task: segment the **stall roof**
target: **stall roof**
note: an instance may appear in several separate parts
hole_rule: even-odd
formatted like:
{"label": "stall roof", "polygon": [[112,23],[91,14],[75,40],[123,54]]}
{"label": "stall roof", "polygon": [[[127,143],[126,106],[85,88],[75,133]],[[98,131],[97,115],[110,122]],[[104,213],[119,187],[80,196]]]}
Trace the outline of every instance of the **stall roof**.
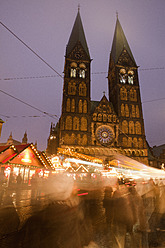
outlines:
{"label": "stall roof", "polygon": [[41,154],[32,143],[30,144],[16,145],[0,146],[0,162],[2,166],[6,165],[7,164],[32,167],[38,167],[46,169],[51,169],[52,164],[51,163],[49,159],[47,159],[46,154]]}

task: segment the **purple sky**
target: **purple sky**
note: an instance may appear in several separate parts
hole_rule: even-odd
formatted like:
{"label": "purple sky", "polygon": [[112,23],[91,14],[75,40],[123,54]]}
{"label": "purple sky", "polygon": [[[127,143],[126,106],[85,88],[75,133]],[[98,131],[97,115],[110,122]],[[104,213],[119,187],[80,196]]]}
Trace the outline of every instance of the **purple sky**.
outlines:
{"label": "purple sky", "polygon": [[[5,25],[59,73],[62,74],[64,66],[64,61],[65,49],[77,14],[78,4],[80,4],[80,12],[91,57],[93,60],[91,64],[91,100],[100,100],[104,90],[108,98],[108,82],[106,78],[106,73],[94,74],[101,72],[108,72],[109,55],[113,38],[116,20],[116,10],[118,13],[119,19],[127,39],[136,62],[139,67],[139,77],[140,85],[146,136],[150,146],[165,144],[165,42],[165,0],[159,0],[91,0],[13,0],[0,0],[0,12],[1,22]],[[0,60],[0,90],[1,90],[37,108],[50,114],[60,116],[61,110],[63,82],[62,78],[56,76],[56,73],[45,64],[0,24],[0,49],[1,53]],[[47,116],[40,112],[0,92],[0,118],[4,120],[0,142],[6,142],[11,131],[14,139],[21,141],[25,131],[27,131],[29,143],[37,141],[38,145],[38,149],[45,150],[47,145],[47,139],[49,135],[50,126],[51,122],[57,123],[57,120]]]}

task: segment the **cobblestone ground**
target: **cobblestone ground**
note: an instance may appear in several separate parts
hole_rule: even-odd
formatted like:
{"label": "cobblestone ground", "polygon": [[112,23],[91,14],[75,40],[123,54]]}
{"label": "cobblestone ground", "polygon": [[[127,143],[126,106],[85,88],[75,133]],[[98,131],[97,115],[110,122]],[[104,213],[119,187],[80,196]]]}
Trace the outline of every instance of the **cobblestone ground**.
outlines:
{"label": "cobblestone ground", "polygon": [[[21,225],[22,226],[25,221],[34,213],[42,209],[48,204],[48,200],[45,198],[43,194],[42,193],[38,199],[39,200],[32,200],[31,197],[31,190],[29,189],[23,189],[25,190],[13,191],[9,192],[12,196],[13,201],[14,205],[16,208],[20,219]],[[113,248],[112,242],[110,240],[105,233],[105,224],[104,209],[102,205],[102,196],[103,198],[102,191],[96,198],[95,203],[95,207],[93,208],[92,217],[93,224],[95,228],[95,233],[94,240],[98,245],[99,248]],[[150,243],[150,244],[149,248],[157,247],[158,248],[165,248],[165,231],[160,231],[160,230],[156,233],[157,237],[156,242]],[[128,234],[126,238],[127,242],[126,248],[132,248],[129,243],[129,236]],[[149,233],[149,240],[152,238],[152,234]]]}

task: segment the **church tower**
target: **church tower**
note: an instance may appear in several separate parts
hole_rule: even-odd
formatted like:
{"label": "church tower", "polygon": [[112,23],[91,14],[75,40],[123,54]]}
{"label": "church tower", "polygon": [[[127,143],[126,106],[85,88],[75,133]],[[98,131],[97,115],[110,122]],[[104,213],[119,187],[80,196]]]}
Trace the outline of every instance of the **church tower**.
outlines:
{"label": "church tower", "polygon": [[89,145],[90,143],[90,138],[91,134],[90,127],[91,120],[90,119],[90,65],[91,61],[89,52],[80,15],[79,8],[70,37],[66,49],[64,71],[63,99],[62,102],[62,112],[59,125],[59,142],[60,146]]}
{"label": "church tower", "polygon": [[143,117],[139,83],[138,74],[138,67],[136,63],[126,38],[120,23],[118,17],[117,18],[115,30],[110,57],[108,76],[109,96],[109,101],[113,103],[114,109],[119,119],[119,130],[118,143],[120,147],[126,151],[129,156],[146,164],[147,162],[147,151],[145,134]]}

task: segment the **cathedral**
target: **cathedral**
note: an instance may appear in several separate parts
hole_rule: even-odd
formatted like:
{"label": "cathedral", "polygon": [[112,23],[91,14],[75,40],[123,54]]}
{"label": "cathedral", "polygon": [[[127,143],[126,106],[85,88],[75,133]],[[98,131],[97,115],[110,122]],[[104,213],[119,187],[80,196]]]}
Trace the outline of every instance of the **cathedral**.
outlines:
{"label": "cathedral", "polygon": [[63,93],[61,117],[56,125],[52,123],[50,130],[47,147],[47,155],[57,154],[58,148],[71,149],[76,152],[104,159],[105,160],[110,159],[115,153],[119,153],[134,159],[148,165],[148,152],[145,134],[139,83],[138,74],[138,67],[134,58],[119,20],[118,15],[116,21],[116,25],[110,54],[108,72],[108,99],[104,94],[100,101],[91,101],[91,59],[79,10],[78,11],[66,49],[65,57],[64,74]]}

